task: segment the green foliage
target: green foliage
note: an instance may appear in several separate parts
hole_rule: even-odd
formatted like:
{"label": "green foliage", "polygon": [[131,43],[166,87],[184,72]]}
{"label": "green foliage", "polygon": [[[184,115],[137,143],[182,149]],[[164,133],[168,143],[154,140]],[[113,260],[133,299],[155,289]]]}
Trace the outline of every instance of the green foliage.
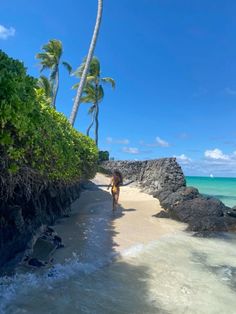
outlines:
{"label": "green foliage", "polygon": [[79,180],[83,178],[89,178],[93,177],[96,171],[98,156],[98,152],[96,147],[94,141],[78,132],[71,126],[66,117],[49,106],[44,91],[37,86],[37,80],[27,75],[24,67],[22,63],[12,59],[0,50],[0,154],[1,158],[0,163],[0,173],[1,179],[4,177],[13,178],[19,174],[22,168],[26,168],[33,169],[39,175],[47,180],[68,184]]}
{"label": "green foliage", "polygon": [[52,88],[51,83],[47,77],[43,75],[42,74],[38,80],[38,87],[42,89],[43,89],[45,96],[46,96],[49,103],[49,104],[51,103],[52,93]]}
{"label": "green foliage", "polygon": [[107,151],[99,151],[99,161],[108,161],[109,159],[109,152]]}

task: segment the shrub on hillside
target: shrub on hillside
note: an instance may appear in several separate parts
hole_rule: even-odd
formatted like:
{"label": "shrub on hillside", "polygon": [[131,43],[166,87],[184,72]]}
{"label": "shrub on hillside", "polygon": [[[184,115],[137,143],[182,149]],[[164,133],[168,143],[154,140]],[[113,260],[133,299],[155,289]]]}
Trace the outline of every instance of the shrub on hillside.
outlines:
{"label": "shrub on hillside", "polygon": [[0,50],[0,177],[1,181],[0,186],[0,198],[6,198],[12,194],[17,185],[23,184],[27,187],[34,179],[63,184],[69,184],[84,178],[89,178],[93,177],[96,171],[98,156],[98,152],[96,147],[94,141],[78,132],[71,126],[66,117],[49,106],[42,90],[37,87],[37,80],[27,75],[24,67],[22,63],[16,60],[10,58]]}

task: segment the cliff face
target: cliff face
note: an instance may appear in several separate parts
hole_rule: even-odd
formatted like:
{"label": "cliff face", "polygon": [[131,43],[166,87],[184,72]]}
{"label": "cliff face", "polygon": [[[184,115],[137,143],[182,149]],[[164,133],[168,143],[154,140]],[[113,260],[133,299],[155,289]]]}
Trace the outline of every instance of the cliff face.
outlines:
{"label": "cliff face", "polygon": [[23,191],[18,190],[18,193],[14,197],[6,202],[2,202],[0,206],[0,267],[13,259],[17,259],[12,264],[19,262],[24,251],[31,248],[32,243],[31,242],[33,238],[37,233],[40,227],[53,224],[57,218],[67,214],[70,210],[70,204],[79,197],[80,191],[80,186],[79,185],[73,185],[69,187],[59,187],[47,186],[38,194],[32,194],[29,199],[25,198]]}
{"label": "cliff face", "polygon": [[124,178],[138,182],[143,189],[148,193],[159,199],[160,203],[164,210],[156,215],[159,218],[171,218],[188,224],[188,230],[194,231],[207,236],[209,232],[216,231],[236,231],[236,212],[226,206],[219,200],[212,197],[208,197],[201,195],[197,189],[193,187],[186,187],[185,179],[181,168],[174,157],[147,161],[109,161],[101,163],[101,167],[111,172],[115,169],[121,170]]}
{"label": "cliff face", "polygon": [[177,162],[175,158],[165,158],[161,159],[152,160],[144,161],[110,161],[102,162],[101,166],[105,169],[111,171],[111,172],[115,169],[120,170],[125,178],[131,180],[139,182],[141,186],[146,192],[150,194],[155,195],[159,192],[166,190],[173,192],[177,191],[181,187],[186,186],[185,178],[181,168]]}

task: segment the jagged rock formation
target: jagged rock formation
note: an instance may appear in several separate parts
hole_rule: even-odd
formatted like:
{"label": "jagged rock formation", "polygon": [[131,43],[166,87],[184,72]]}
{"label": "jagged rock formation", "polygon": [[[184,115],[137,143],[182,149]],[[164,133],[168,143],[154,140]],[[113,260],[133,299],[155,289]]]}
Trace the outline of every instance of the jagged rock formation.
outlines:
{"label": "jagged rock formation", "polygon": [[236,219],[227,215],[232,210],[226,206],[219,200],[212,197],[207,197],[200,194],[197,189],[190,187],[183,187],[172,193],[168,191],[166,192],[163,191],[154,195],[159,199],[162,206],[167,211],[163,211],[156,215],[157,217],[164,218],[172,218],[179,221],[188,223],[188,230],[199,232],[224,231],[236,231]]}
{"label": "jagged rock formation", "polygon": [[185,178],[181,168],[177,163],[175,158],[165,158],[161,159],[152,160],[144,161],[108,161],[102,162],[101,167],[111,172],[115,169],[119,169],[122,173],[125,178],[139,182],[140,186],[148,193],[153,195],[158,192],[167,190],[173,192],[177,191],[181,187],[186,186]]}
{"label": "jagged rock formation", "polygon": [[181,168],[174,157],[147,161],[112,161],[102,162],[101,167],[107,171],[111,171],[118,168],[123,174],[126,179],[133,180],[139,183],[140,186],[148,193],[159,199],[161,205],[165,210],[157,214],[156,217],[163,218],[171,218],[183,222],[188,223],[188,230],[195,231],[202,234],[214,231],[236,231],[236,220],[231,209],[223,204],[220,200],[214,198],[201,195],[197,189],[193,187],[186,187],[185,179]]}

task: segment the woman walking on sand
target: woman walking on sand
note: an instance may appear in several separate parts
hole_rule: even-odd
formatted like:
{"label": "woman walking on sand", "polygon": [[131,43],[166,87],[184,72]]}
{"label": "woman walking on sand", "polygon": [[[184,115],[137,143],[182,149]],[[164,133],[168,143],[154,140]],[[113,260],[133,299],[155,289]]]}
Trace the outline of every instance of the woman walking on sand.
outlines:
{"label": "woman walking on sand", "polygon": [[118,204],[119,197],[120,191],[120,187],[123,183],[123,180],[122,175],[119,170],[114,170],[111,180],[110,185],[109,183],[107,190],[108,188],[108,191],[111,186],[111,190],[113,201],[113,211],[115,210]]}

